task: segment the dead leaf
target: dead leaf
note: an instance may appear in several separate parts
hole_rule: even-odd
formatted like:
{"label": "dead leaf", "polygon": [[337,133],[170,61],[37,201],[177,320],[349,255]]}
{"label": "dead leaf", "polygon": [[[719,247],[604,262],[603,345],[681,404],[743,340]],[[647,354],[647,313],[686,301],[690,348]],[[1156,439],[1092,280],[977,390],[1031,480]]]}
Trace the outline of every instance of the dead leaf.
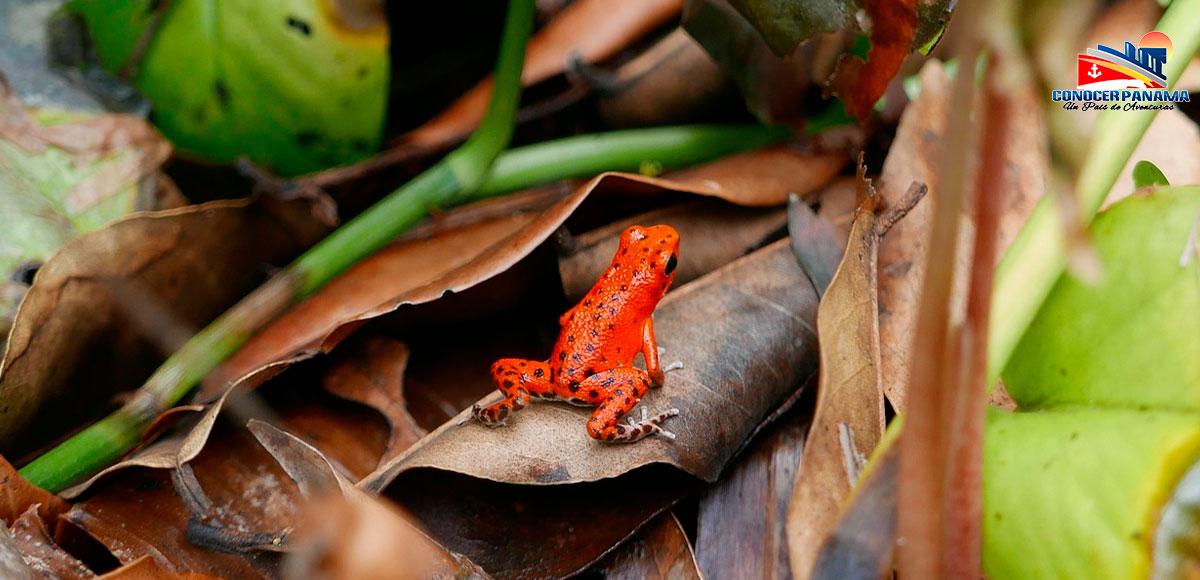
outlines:
{"label": "dead leaf", "polygon": [[359,492],[354,500],[335,494],[326,496],[308,508],[307,523],[296,540],[297,548],[284,563],[285,578],[359,578],[407,580],[423,580],[427,578],[486,578],[486,574],[466,559],[447,552],[424,535],[397,507],[382,499],[368,496]]}
{"label": "dead leaf", "polygon": [[702,576],[687,536],[677,518],[669,511],[660,515],[637,531],[634,535],[598,564],[594,569],[610,580],[701,580]]}
{"label": "dead leaf", "polygon": [[[839,507],[855,484],[868,456],[878,443],[884,428],[883,399],[879,360],[879,340],[876,268],[877,264],[876,197],[872,189],[861,201],[854,220],[845,254],[818,308],[817,328],[820,345],[820,383],[813,422],[789,505],[787,517],[788,542],[792,575],[801,579],[811,573],[821,542],[835,526]],[[871,188],[869,181],[860,187]]]}
{"label": "dead leaf", "polygon": [[[419,468],[432,468],[495,481],[532,485],[582,482],[614,477],[651,463],[666,463],[711,482],[764,420],[812,373],[815,347],[812,322],[816,306],[816,295],[784,239],[669,293],[655,312],[656,333],[670,360],[682,360],[686,367],[669,375],[663,388],[649,394],[642,402],[652,410],[678,408],[683,412],[668,425],[678,436],[678,440],[647,439],[635,445],[604,445],[589,438],[584,427],[588,411],[555,404],[534,405],[522,411],[503,429],[490,429],[470,419],[469,409],[439,428],[391,464],[379,470],[361,484],[368,489],[380,489],[402,472]],[[480,402],[489,404],[498,393]]]}
{"label": "dead leaf", "polygon": [[[114,406],[113,395],[139,386],[167,354],[151,339],[161,327],[141,328],[132,323],[131,309],[148,309],[152,321],[165,319],[190,331],[203,325],[263,279],[269,265],[284,263],[317,237],[319,231],[301,204],[282,206],[267,202],[223,201],[160,212],[140,214],[71,240],[43,266],[19,310],[0,367],[0,449],[13,456],[32,451],[80,424],[96,418]],[[117,293],[121,288],[137,290],[135,298]]]}
{"label": "dead leaf", "polygon": [[[885,394],[898,412],[904,409],[919,293],[924,274],[933,204],[923,203],[918,205],[883,238],[879,246],[879,295],[881,362],[881,375],[888,378],[884,386]],[[949,99],[949,83],[941,64],[931,60],[920,71],[921,94],[905,111],[877,183],[884,207],[899,205],[913,182],[927,184],[931,200],[937,200],[940,192],[933,166],[941,148]],[[1044,192],[1049,174],[1047,131],[1040,94],[1027,84],[1018,84],[1006,96],[1015,116],[1005,139],[1006,163],[1002,177],[1006,194],[999,230],[999,250],[1002,255]],[[964,273],[969,265],[966,252],[956,255],[956,272]],[[960,233],[962,240],[969,241],[974,231],[965,223]],[[965,295],[965,275],[955,275],[964,285],[955,295]],[[939,247],[938,252],[950,252]]]}
{"label": "dead leaf", "polygon": [[789,237],[793,252],[797,257],[819,296],[824,295],[845,252],[845,236],[829,221],[815,212],[798,197],[794,196],[789,200],[787,215]]}
{"label": "dead leaf", "polygon": [[802,404],[786,414],[755,441],[720,480],[701,496],[697,528],[696,553],[701,570],[706,578],[771,578],[786,579],[791,577],[785,527],[788,502],[791,496],[796,470],[800,463],[811,418],[811,407]]}
{"label": "dead leaf", "polygon": [[[563,9],[551,22],[541,29],[530,39],[522,72],[522,85],[529,86],[565,71],[570,59],[576,58],[585,63],[599,62],[612,56],[633,42],[677,16],[682,6],[682,0],[579,0]],[[490,77],[466,93],[435,118],[399,139],[402,144],[427,148],[439,148],[464,138],[482,118],[491,93],[492,81]]]}
{"label": "dead leaf", "polygon": [[7,528],[0,528],[0,573],[6,578],[10,578],[14,580],[33,580],[34,574],[15,545],[14,540]]}
{"label": "dead leaf", "polygon": [[321,452],[298,437],[261,420],[254,419],[250,421],[247,427],[257,440],[272,456],[280,466],[297,485],[300,491],[306,498],[315,499],[328,493],[341,493],[344,489],[353,488],[346,476],[340,473]]}
{"label": "dead leaf", "polygon": [[96,575],[84,564],[58,546],[52,538],[46,527],[46,523],[39,514],[37,505],[33,505],[13,523],[8,531],[11,532],[15,545],[33,572],[42,577],[70,580],[88,578],[92,578]]}
{"label": "dead leaf", "polygon": [[633,224],[665,224],[673,227],[680,233],[680,255],[684,257],[675,273],[675,285],[682,285],[731,261],[762,245],[768,237],[780,231],[786,223],[786,212],[780,208],[744,208],[716,200],[701,200],[649,212],[611,223],[573,238],[559,262],[559,269],[566,297],[572,302],[582,298],[611,263],[623,230]]}
{"label": "dead leaf", "polygon": [[326,390],[340,397],[372,407],[381,413],[389,421],[390,433],[388,445],[380,460],[380,465],[387,462],[406,449],[426,434],[409,413],[406,405],[404,391],[404,376],[408,362],[409,354],[407,347],[401,342],[381,337],[370,337],[345,350],[324,377],[324,386]]}
{"label": "dead leaf", "polygon": [[14,522],[26,512],[32,506],[38,506],[38,511],[41,518],[46,521],[52,521],[62,512],[70,507],[67,503],[55,495],[35,486],[24,479],[4,457],[0,456],[0,520],[7,522]]}
{"label": "dead leaf", "polygon": [[[126,565],[148,554],[167,570],[200,572],[220,577],[241,578],[275,577],[278,573],[279,554],[260,552],[230,554],[192,545],[185,532],[192,515],[176,492],[167,469],[124,469],[113,471],[86,490],[86,495],[64,516],[66,522],[94,538]],[[220,524],[237,533],[276,532],[298,523],[303,497],[299,488],[268,452],[256,442],[248,430],[218,420],[200,453],[189,462],[203,491],[211,500]],[[355,480],[374,468],[387,442],[387,426],[374,410],[326,394],[319,384],[319,373],[294,373],[259,392],[274,413],[271,420],[319,451],[335,470]],[[174,437],[189,435],[195,440],[197,430],[184,427]],[[225,405],[236,409],[240,402],[230,401]]]}
{"label": "dead leaf", "polygon": [[506,484],[427,469],[408,470],[386,489],[386,494],[416,518],[439,544],[470,559],[496,578],[557,578],[574,576],[589,567],[676,501],[697,489],[697,480],[677,470],[661,465],[650,465],[619,478],[571,485],[530,486]]}

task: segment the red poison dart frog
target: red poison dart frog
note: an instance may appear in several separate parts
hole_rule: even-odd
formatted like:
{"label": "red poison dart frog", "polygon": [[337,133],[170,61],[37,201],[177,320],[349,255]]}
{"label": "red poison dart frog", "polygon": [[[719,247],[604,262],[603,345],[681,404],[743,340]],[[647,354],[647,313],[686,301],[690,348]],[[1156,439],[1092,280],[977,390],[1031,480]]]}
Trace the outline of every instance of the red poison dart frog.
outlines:
{"label": "red poison dart frog", "polygon": [[[560,318],[561,332],[547,362],[509,358],[499,360],[491,366],[492,379],[506,398],[488,407],[475,406],[473,412],[475,419],[490,426],[502,425],[509,415],[525,406],[532,399],[565,401],[575,405],[596,407],[587,423],[587,434],[598,440],[612,442],[634,442],[655,433],[673,439],[674,434],[661,428],[662,423],[680,412],[673,408],[649,418],[643,405],[641,421],[621,422],[651,387],[662,387],[666,372],[683,367],[680,362],[661,368],[651,314],[672,283],[678,262],[679,234],[669,225],[631,226],[624,231],[612,263],[583,299]],[[633,360],[638,352],[643,354],[646,370],[633,367]]]}

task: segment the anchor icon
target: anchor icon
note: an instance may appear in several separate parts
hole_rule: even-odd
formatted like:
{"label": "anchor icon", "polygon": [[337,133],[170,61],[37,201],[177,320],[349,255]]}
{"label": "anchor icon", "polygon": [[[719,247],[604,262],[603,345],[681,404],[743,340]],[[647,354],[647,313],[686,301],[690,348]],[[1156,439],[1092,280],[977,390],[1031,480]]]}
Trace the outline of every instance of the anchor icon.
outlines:
{"label": "anchor icon", "polygon": [[1094,79],[1098,78],[1102,73],[1098,68],[1097,64],[1093,63],[1087,74],[1090,77]]}

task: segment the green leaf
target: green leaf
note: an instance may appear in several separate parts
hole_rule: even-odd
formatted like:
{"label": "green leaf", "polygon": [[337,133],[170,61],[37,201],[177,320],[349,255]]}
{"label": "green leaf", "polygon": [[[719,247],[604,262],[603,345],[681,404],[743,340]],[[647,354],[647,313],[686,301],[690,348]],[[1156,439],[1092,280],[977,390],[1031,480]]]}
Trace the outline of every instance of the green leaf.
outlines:
{"label": "green leaf", "polygon": [[[260,2],[253,0],[176,0],[166,3],[149,0],[75,0],[70,6],[89,24],[100,63],[111,72],[134,71],[133,83],[154,104],[154,122],[183,151],[216,162],[230,162],[243,155],[284,175],[294,175],[361,160],[378,149],[384,124],[389,77],[388,34],[382,14],[342,14],[335,7],[356,5],[308,0]],[[136,46],[147,33],[153,35],[139,61]]]}
{"label": "green leaf", "polygon": [[1064,275],[1052,290],[1016,350],[1004,374],[1006,389],[1023,409],[1067,405],[1090,405],[1200,410],[1200,304],[1200,266],[1194,256],[1185,267],[1180,264],[1200,208],[1200,187],[1156,189],[1153,195],[1128,197],[1098,216],[1089,230],[1104,273],[1101,281],[1095,287]]}
{"label": "green leaf", "polygon": [[985,434],[984,473],[984,563],[987,577],[995,580],[1053,578],[1147,578],[1150,549],[1159,510],[1170,489],[1200,452],[1200,414],[1096,408],[1073,408],[1048,411],[1008,413],[990,410]]}
{"label": "green leaf", "polygon": [[1136,188],[1140,188],[1154,186],[1170,186],[1168,180],[1159,168],[1151,162],[1146,160],[1141,160],[1136,163],[1134,167],[1132,176]]}

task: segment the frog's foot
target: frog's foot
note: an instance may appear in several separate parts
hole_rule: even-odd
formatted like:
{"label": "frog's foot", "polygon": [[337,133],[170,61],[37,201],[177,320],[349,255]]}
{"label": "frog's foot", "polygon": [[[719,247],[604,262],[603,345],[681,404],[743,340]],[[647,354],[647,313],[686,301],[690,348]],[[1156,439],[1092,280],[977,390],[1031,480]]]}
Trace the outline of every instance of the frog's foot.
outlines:
{"label": "frog's foot", "polygon": [[472,414],[475,420],[491,428],[500,427],[506,425],[506,420],[511,412],[509,406],[505,405],[505,400],[491,406],[483,407],[477,404],[472,407]]}
{"label": "frog's foot", "polygon": [[[672,371],[684,369],[684,365],[682,361],[676,361],[666,365],[666,366],[661,369],[664,374]],[[664,356],[667,350],[661,346],[657,347],[658,354],[660,358]]]}
{"label": "frog's foot", "polygon": [[678,408],[673,408],[658,415],[652,419],[648,417],[648,411],[645,406],[641,406],[641,420],[637,421],[631,416],[626,416],[626,421],[631,428],[636,429],[642,428],[648,425],[650,430],[649,435],[658,435],[671,440],[676,440],[676,434],[666,430],[661,427],[661,423],[670,417],[677,416],[679,412]]}

